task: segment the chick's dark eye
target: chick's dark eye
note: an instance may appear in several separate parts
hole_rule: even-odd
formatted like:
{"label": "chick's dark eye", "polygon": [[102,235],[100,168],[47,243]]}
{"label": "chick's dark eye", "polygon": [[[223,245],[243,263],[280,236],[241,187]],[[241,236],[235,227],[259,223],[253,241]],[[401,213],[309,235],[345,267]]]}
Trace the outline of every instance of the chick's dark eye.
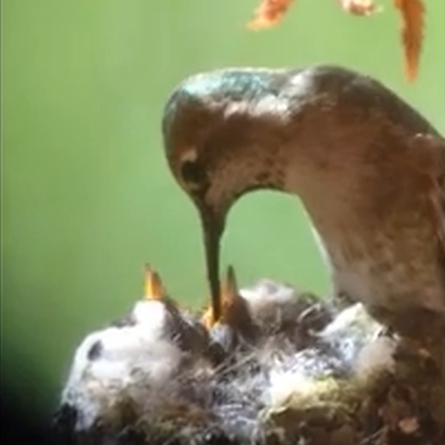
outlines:
{"label": "chick's dark eye", "polygon": [[184,181],[189,185],[195,188],[205,188],[207,181],[207,176],[205,171],[201,165],[196,161],[184,161],[181,168],[181,175]]}

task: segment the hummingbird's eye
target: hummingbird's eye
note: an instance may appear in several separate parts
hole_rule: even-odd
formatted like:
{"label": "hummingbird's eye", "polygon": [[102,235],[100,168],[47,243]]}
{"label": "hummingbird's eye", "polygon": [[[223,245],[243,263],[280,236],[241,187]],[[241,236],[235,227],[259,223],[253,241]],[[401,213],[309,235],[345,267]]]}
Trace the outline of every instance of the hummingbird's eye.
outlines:
{"label": "hummingbird's eye", "polygon": [[205,170],[199,162],[195,160],[185,160],[181,167],[181,175],[184,182],[192,189],[198,191],[204,190],[207,186],[208,180]]}

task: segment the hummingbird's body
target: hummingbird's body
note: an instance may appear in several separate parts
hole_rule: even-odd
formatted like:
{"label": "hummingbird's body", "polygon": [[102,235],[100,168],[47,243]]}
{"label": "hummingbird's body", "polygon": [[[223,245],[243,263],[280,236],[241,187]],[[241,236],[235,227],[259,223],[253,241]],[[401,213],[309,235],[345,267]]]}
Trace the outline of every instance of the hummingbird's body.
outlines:
{"label": "hummingbird's body", "polygon": [[302,200],[327,255],[335,291],[363,302],[371,312],[399,330],[413,333],[421,322],[445,321],[445,245],[444,194],[445,141],[423,117],[384,86],[368,77],[337,67],[322,66],[298,71],[255,69],[231,69],[202,74],[186,80],[171,97],[166,107],[164,121],[164,135],[168,160],[174,175],[199,208],[204,228],[209,276],[212,292],[214,317],[218,319],[220,310],[218,275],[219,243],[227,213],[238,197],[253,189],[270,188],[297,195]]}

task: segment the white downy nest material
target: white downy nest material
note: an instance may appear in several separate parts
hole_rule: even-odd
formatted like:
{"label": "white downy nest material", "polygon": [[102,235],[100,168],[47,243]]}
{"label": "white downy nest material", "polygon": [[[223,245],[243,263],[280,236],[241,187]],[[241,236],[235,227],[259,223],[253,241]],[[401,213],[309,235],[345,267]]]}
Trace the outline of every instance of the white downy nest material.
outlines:
{"label": "white downy nest material", "polygon": [[[391,385],[397,370],[394,355],[399,342],[371,318],[359,303],[338,312],[309,294],[299,294],[290,287],[263,280],[254,287],[240,291],[248,306],[255,328],[254,333],[221,325],[208,332],[194,315],[173,308],[168,302],[157,300],[138,301],[127,318],[88,335],[77,348],[55,422],[62,441],[83,444],[245,444],[370,445],[435,444],[434,438],[422,436],[420,411],[402,397],[404,405]],[[393,441],[405,435],[420,441]]]}

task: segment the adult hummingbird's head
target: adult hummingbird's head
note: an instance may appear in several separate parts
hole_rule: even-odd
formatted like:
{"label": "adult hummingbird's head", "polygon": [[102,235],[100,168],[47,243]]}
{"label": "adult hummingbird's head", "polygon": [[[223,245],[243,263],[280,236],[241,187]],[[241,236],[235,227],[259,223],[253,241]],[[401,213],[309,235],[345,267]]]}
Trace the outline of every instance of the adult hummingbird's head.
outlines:
{"label": "adult hummingbird's head", "polygon": [[219,271],[220,240],[223,233],[227,214],[232,205],[243,193],[258,188],[281,188],[282,176],[280,158],[281,134],[278,129],[286,118],[283,99],[278,96],[282,79],[279,72],[249,69],[232,69],[212,72],[191,77],[179,86],[170,98],[165,108],[163,122],[164,142],[169,165],[174,176],[196,205],[202,222],[208,275],[212,300],[213,316],[217,321],[221,313]]}

